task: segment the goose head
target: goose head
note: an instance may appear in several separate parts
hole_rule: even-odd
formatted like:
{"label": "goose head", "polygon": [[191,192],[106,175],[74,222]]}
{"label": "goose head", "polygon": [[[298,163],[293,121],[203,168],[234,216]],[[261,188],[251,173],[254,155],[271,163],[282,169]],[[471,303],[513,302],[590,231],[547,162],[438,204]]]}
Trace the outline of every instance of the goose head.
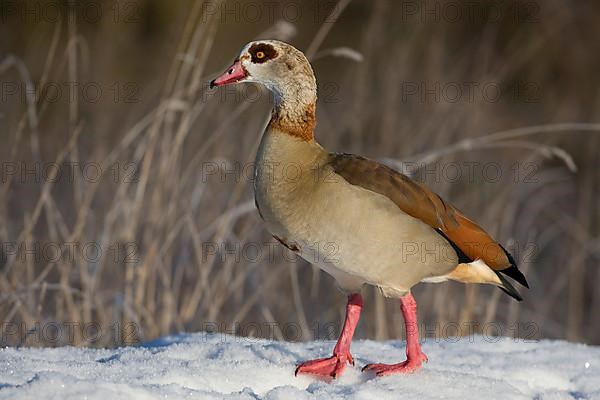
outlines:
{"label": "goose head", "polygon": [[241,51],[231,66],[222,74],[210,82],[210,88],[243,82],[254,82],[262,84],[274,94],[276,105],[283,103],[289,107],[300,107],[316,103],[316,83],[313,71],[309,62],[302,52],[287,43],[275,40],[260,40],[248,43]]}

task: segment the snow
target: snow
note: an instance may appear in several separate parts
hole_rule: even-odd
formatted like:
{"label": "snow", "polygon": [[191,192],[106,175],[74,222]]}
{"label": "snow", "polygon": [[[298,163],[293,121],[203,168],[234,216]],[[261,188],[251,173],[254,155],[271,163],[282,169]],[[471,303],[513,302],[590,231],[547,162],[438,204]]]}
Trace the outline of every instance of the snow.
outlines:
{"label": "snow", "polygon": [[5,348],[0,351],[0,399],[239,399],[372,399],[376,400],[441,398],[448,399],[478,398],[495,399],[600,399],[600,348],[560,341],[525,341],[516,339],[478,336],[459,338],[423,340],[423,349],[430,361],[421,371],[410,375],[399,375],[377,378],[360,372],[360,367],[370,362],[400,362],[404,357],[404,341],[377,342],[356,340],[351,347],[357,366],[349,366],[342,377],[330,383],[307,376],[293,377],[296,361],[329,355],[334,345],[331,341],[293,343],[244,338],[220,334],[197,333],[174,335],[141,346],[113,349],[63,348]]}

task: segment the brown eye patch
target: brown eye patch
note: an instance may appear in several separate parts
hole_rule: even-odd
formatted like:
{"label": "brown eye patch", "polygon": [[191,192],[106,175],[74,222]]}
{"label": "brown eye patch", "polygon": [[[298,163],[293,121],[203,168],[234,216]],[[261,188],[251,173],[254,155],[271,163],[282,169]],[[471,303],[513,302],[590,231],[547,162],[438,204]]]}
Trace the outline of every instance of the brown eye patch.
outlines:
{"label": "brown eye patch", "polygon": [[258,64],[263,63],[269,60],[276,58],[278,54],[274,47],[272,45],[265,43],[257,43],[250,46],[249,52],[251,56],[251,61]]}

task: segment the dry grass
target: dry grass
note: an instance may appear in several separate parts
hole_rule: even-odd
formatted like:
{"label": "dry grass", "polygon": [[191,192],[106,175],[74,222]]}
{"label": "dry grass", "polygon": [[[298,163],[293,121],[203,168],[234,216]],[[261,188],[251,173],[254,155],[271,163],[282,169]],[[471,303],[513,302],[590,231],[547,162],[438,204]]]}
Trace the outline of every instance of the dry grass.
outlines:
{"label": "dry grass", "polygon": [[[264,90],[232,89],[215,93],[208,91],[205,83],[252,37],[277,37],[295,43],[313,57],[320,88],[318,139],[328,148],[385,159],[421,179],[477,220],[512,250],[533,287],[518,305],[493,288],[452,284],[418,286],[415,290],[426,335],[444,336],[474,332],[534,338],[553,336],[598,344],[600,301],[598,292],[599,220],[598,88],[594,37],[598,37],[597,6],[567,8],[558,0],[536,3],[535,22],[507,17],[497,22],[432,20],[412,16],[398,23],[402,10],[396,2],[381,1],[302,4],[304,16],[292,25],[275,20],[226,22],[219,13],[209,13],[200,1],[170,7],[158,1],[135,2],[140,18],[130,24],[117,23],[106,16],[90,24],[73,8],[53,23],[19,24],[0,59],[2,79],[23,86],[25,95],[8,95],[3,99],[0,198],[0,239],[1,243],[0,308],[4,344],[37,345],[73,344],[106,346],[148,340],[171,332],[211,329],[294,340],[335,335],[343,312],[344,297],[332,288],[332,280],[274,243],[255,213],[249,171],[271,101]],[[380,339],[404,336],[398,305],[367,287],[365,315],[358,335]],[[451,102],[442,90],[422,98],[418,86],[450,88],[468,82],[491,85],[508,94],[492,101],[480,95]],[[63,95],[55,102],[44,96],[44,87],[64,82],[97,82],[104,92],[98,101]],[[21,174],[23,169],[37,166],[42,170]],[[61,333],[55,341],[47,327]],[[102,171],[98,179],[89,179],[93,171]],[[253,102],[248,93],[260,95]]]}

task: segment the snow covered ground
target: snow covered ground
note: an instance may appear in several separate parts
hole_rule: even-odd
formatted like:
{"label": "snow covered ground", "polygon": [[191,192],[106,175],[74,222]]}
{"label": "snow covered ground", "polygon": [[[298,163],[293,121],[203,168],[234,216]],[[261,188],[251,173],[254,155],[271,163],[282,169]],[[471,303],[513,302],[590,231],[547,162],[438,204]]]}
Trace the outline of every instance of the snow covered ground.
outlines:
{"label": "snow covered ground", "polygon": [[412,375],[401,375],[378,378],[360,373],[360,367],[370,362],[398,362],[404,358],[404,343],[400,341],[383,342],[355,341],[351,349],[357,365],[346,370],[344,376],[330,384],[307,376],[293,377],[296,361],[329,355],[334,342],[288,343],[235,337],[226,335],[197,333],[171,336],[142,346],[105,350],[66,347],[51,349],[3,348],[0,354],[0,399],[179,399],[309,399],[414,399],[437,398],[454,399],[473,398],[482,399],[600,399],[600,348],[558,341],[524,342],[506,338],[467,337],[453,340],[425,340],[423,348],[430,360],[420,372]]}

